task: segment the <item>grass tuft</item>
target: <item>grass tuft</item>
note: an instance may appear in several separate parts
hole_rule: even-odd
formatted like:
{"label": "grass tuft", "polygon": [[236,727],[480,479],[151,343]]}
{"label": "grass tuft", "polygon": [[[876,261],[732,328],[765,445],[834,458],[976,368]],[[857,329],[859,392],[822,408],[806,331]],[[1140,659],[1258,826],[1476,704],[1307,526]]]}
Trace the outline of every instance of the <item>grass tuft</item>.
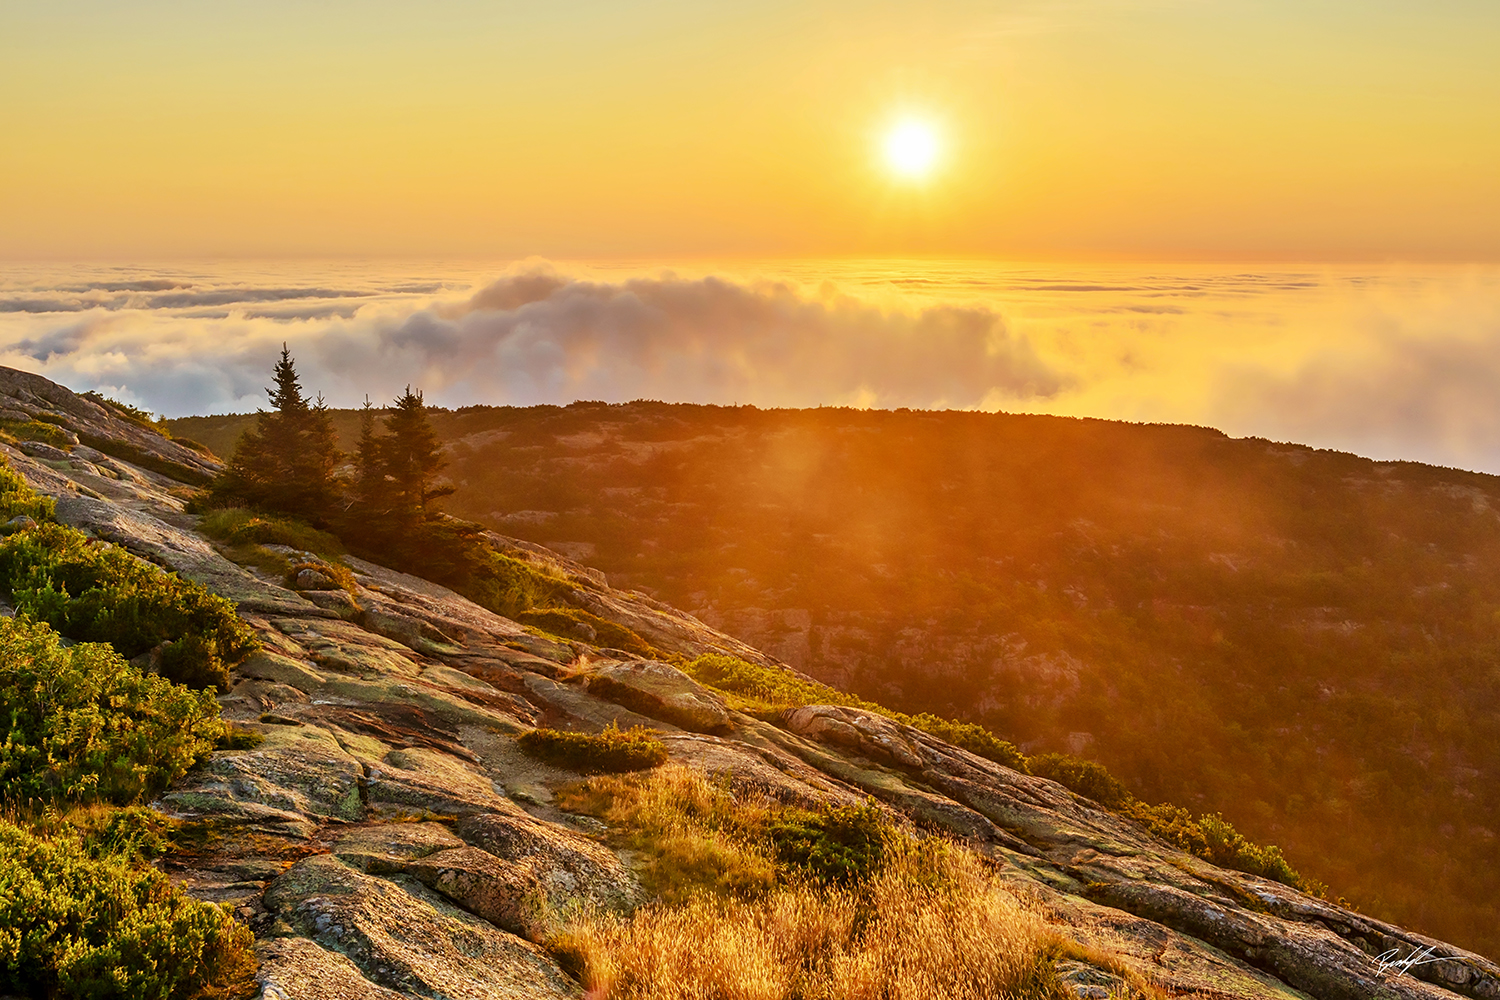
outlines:
{"label": "grass tuft", "polygon": [[668,759],[667,748],[657,737],[657,731],[639,727],[624,731],[612,726],[598,734],[581,733],[544,728],[535,729],[522,735],[517,743],[529,753],[548,762],[584,773],[644,771],[662,764]]}

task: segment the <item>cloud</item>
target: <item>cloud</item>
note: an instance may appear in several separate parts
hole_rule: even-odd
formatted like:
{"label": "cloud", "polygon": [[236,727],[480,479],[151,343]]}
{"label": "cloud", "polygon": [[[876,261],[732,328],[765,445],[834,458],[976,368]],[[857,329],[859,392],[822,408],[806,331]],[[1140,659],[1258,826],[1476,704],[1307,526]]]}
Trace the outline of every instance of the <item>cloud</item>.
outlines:
{"label": "cloud", "polygon": [[1119,267],[1015,268],[980,262],[932,267],[795,267],[820,284],[719,276],[633,276],[528,263],[496,276],[455,267],[441,275],[283,268],[278,277],[247,281],[244,271],[195,272],[190,282],[143,272],[9,285],[0,303],[85,303],[101,297],[135,305],[0,314],[0,362],[171,415],[253,410],[264,405],[270,370],[283,341],[292,347],[306,388],[341,406],[392,399],[410,382],[437,405],[566,403],[578,399],[635,399],[787,406],[976,407],[1217,426],[1232,434],[1271,437],[1370,455],[1500,471],[1500,270],[1492,268],[1250,271],[1186,266],[1172,270]]}
{"label": "cloud", "polygon": [[1444,308],[1436,315],[1386,315],[1370,320],[1366,336],[1330,343],[1286,373],[1249,366],[1226,366],[1218,379],[1216,415],[1220,423],[1255,427],[1256,435],[1309,442],[1379,458],[1401,458],[1474,468],[1500,469],[1500,310],[1471,301],[1466,309]]}
{"label": "cloud", "polygon": [[194,289],[189,285],[163,281],[142,281],[59,288],[48,294],[23,294],[0,297],[0,313],[31,313],[78,312],[96,309],[111,311],[188,309],[196,307],[270,303],[316,299],[364,298],[375,295],[374,291],[316,287],[229,287]]}
{"label": "cloud", "polygon": [[[786,283],[664,276],[616,282],[586,280],[533,265],[493,281],[465,299],[357,308],[357,304],[260,309],[218,320],[154,315],[139,323],[75,324],[12,340],[7,350],[67,385],[115,387],[139,405],[174,414],[252,408],[263,403],[260,389],[283,339],[291,344],[306,386],[342,406],[394,396],[409,382],[439,404],[568,402],[578,398],[618,401],[640,398],[779,406],[853,405],[969,407],[1056,395],[1068,382],[1067,376],[1039,359],[1026,338],[1012,333],[1001,313],[987,307],[940,305],[922,309],[888,310],[830,292],[813,295]],[[192,294],[174,293],[160,309],[216,301],[210,288]],[[232,301],[246,301],[246,289],[231,289]],[[279,299],[295,297],[286,289],[273,289]]]}

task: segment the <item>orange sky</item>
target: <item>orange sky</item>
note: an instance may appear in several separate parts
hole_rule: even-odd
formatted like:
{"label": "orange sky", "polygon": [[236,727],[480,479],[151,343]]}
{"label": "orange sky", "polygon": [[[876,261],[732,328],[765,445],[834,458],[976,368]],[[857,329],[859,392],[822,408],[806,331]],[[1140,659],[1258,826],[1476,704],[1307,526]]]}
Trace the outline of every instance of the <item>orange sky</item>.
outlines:
{"label": "orange sky", "polygon": [[[667,0],[633,3],[362,2],[0,2],[0,255],[13,258],[226,255],[730,255],[953,254],[1072,257],[1500,259],[1500,5],[1491,1],[1087,0],[918,3],[811,0],[721,4]],[[945,146],[939,169],[921,184],[895,178],[878,158],[882,133],[903,114],[931,120]]]}

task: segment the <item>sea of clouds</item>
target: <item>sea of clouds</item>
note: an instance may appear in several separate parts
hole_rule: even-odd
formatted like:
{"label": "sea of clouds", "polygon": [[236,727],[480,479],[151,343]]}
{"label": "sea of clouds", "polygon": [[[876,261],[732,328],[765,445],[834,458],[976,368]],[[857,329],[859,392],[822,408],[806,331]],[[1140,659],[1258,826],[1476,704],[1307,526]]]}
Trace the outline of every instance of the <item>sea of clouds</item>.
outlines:
{"label": "sea of clouds", "polygon": [[1213,425],[1237,433],[1493,471],[1500,462],[1500,268],[1036,268],[977,263],[806,263],[698,269],[697,273],[528,261],[505,266],[308,264],[147,267],[13,266],[0,278],[0,364],[38,372],[76,389],[95,389],[167,415],[252,410],[262,405],[270,368],[283,342],[292,347],[305,387],[340,407],[389,400],[410,383],[436,405],[565,403],[577,399],[636,399],[785,406],[832,405],[1000,409]]}

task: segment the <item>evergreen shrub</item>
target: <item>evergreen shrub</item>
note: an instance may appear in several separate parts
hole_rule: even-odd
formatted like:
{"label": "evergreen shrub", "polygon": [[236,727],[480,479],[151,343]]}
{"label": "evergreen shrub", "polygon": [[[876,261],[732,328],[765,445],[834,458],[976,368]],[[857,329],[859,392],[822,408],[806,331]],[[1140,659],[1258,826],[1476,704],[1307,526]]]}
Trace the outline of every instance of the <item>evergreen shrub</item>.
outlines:
{"label": "evergreen shrub", "polygon": [[208,691],[193,691],[135,667],[106,645],[88,643],[65,648],[49,626],[22,618],[0,619],[0,719],[5,735],[0,747],[0,795],[14,803],[33,801],[105,801],[124,805],[159,793],[213,747],[225,732],[216,701]]}
{"label": "evergreen shrub", "polygon": [[255,966],[250,929],[236,923],[224,907],[191,899],[157,869],[134,863],[127,854],[91,849],[79,836],[66,834],[46,839],[10,822],[0,821],[0,990],[32,996],[130,1000],[161,1000],[245,997],[253,991]]}
{"label": "evergreen shrub", "polygon": [[90,539],[77,530],[58,524],[43,524],[0,540],[0,586],[9,591],[16,609],[52,626],[60,633],[78,641],[107,642],[128,659],[162,646],[156,667],[170,679],[193,687],[228,686],[228,669],[257,648],[254,634],[238,617],[231,602],[134,557],[122,549]]}

